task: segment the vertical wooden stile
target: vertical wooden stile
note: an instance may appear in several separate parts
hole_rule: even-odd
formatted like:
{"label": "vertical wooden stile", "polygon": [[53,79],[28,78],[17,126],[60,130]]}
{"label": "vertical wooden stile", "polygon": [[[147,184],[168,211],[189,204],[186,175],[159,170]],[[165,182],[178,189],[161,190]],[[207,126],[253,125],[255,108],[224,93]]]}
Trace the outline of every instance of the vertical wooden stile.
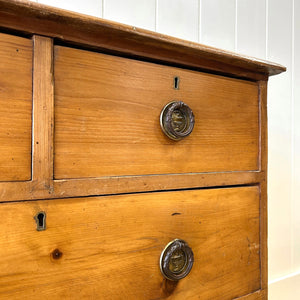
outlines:
{"label": "vertical wooden stile", "polygon": [[32,146],[32,174],[33,190],[43,190],[47,189],[50,195],[53,191],[53,137],[54,103],[53,80],[53,39],[35,35],[33,38],[34,49],[33,60],[33,131]]}
{"label": "vertical wooden stile", "polygon": [[264,178],[260,183],[260,239],[261,247],[260,251],[261,263],[261,288],[266,291],[268,287],[268,251],[267,238],[268,232],[267,225],[268,221],[267,216],[267,160],[267,146],[268,148],[267,139],[267,81],[260,81],[259,84],[260,119],[260,169],[264,174]]}

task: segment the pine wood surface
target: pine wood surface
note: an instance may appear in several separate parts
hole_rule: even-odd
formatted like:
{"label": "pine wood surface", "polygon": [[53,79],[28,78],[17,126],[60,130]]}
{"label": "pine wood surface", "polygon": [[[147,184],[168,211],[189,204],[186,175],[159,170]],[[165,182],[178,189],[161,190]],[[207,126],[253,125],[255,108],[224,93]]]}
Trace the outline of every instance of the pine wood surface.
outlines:
{"label": "pine wood surface", "polygon": [[33,77],[34,81],[33,92],[33,103],[34,107],[33,116],[34,129],[33,134],[33,145],[32,143],[33,153],[32,155],[33,161],[32,179],[35,185],[35,190],[44,189],[52,190],[53,180],[53,116],[54,112],[53,85],[53,42],[50,38],[38,36],[34,36],[34,62],[33,67],[34,73]]}
{"label": "pine wood surface", "polygon": [[[187,173],[258,170],[258,137],[259,133],[258,98],[258,87],[256,83],[195,72],[85,51],[57,46],[55,50],[54,76],[55,80],[55,134],[54,175],[56,179],[129,175]],[[167,103],[176,100],[183,101],[190,106],[195,116],[195,127],[190,136],[180,141],[175,142],[166,137],[160,128],[159,119],[160,112]],[[179,90],[173,89],[173,79],[177,75],[180,79]]]}
{"label": "pine wood surface", "polygon": [[48,186],[43,185],[44,181],[38,182],[33,181],[15,182],[0,182],[0,202],[8,202],[26,200],[74,197],[129,193],[168,190],[173,190],[204,187],[215,187],[237,185],[247,185],[256,184],[265,180],[264,172],[219,172],[215,173],[183,174],[161,175],[133,176],[109,177],[76,179],[50,180],[50,190]]}
{"label": "pine wood surface", "polygon": [[267,299],[267,291],[265,290],[261,290],[257,291],[253,293],[240,297],[233,299],[236,300],[262,300]]}
{"label": "pine wood surface", "polygon": [[43,5],[32,1],[16,0],[0,0],[0,26],[6,28],[14,30],[18,30],[27,34],[37,34],[52,37],[59,41],[75,44],[81,46],[137,58],[152,60],[158,62],[211,71],[257,80],[266,80],[268,76],[281,73],[286,70],[283,66],[276,64],[203,45],[183,40],[131,26],[63,10]]}
{"label": "pine wood surface", "polygon": [[31,40],[0,33],[0,105],[0,181],[18,181],[31,179],[31,123],[32,101],[32,44]]}
{"label": "pine wood surface", "polygon": [[[260,288],[259,195],[259,188],[251,187],[184,191],[87,198],[36,201],[1,204],[0,217],[2,225],[0,227],[0,299],[83,299],[158,299],[164,299],[169,297],[173,299],[230,299],[254,292]],[[159,257],[166,244],[176,238],[180,238],[188,242],[194,253],[195,261],[191,273],[177,284],[165,281],[160,273],[159,266]],[[46,231],[37,231],[34,217],[40,210],[46,213]],[[55,251],[60,254],[53,257]]]}
{"label": "pine wood surface", "polygon": [[[264,179],[260,183],[260,235],[261,245],[261,287],[267,291],[268,288],[268,216],[268,208],[267,181],[267,173],[268,167],[267,163],[268,157],[267,150],[268,152],[268,148],[267,113],[267,82],[261,81],[259,83],[260,97],[259,95],[260,103],[261,127],[260,140],[260,169],[264,171],[265,175]],[[266,293],[266,299],[267,297],[267,292]]]}
{"label": "pine wood surface", "polygon": [[[0,227],[0,299],[92,299],[101,294],[106,299],[263,299],[267,297],[267,78],[286,70],[282,66],[116,23],[48,7],[28,1],[0,1],[0,28],[11,35],[0,33],[0,88],[1,92],[0,125],[0,215],[2,223]],[[196,256],[195,264],[189,276],[176,284],[163,280],[158,267],[159,256],[166,243],[177,237],[185,239],[192,247]],[[192,135],[178,144],[167,139],[160,130],[158,117],[163,105],[172,100],[182,100],[191,106],[196,116],[196,127]],[[37,232],[34,215],[41,210],[47,211],[47,231]],[[172,87],[173,76],[180,76],[180,89],[176,92]],[[235,185],[253,185],[249,187],[226,188]],[[53,258],[55,249],[63,256]],[[79,157],[70,157],[70,149]],[[180,190],[200,187],[210,189]],[[94,51],[69,49],[65,46]],[[199,73],[195,71],[207,71],[212,74]],[[108,194],[112,196],[85,197]],[[104,53],[121,56],[115,58]],[[27,36],[22,38],[13,34]],[[221,142],[225,148],[218,147]]]}

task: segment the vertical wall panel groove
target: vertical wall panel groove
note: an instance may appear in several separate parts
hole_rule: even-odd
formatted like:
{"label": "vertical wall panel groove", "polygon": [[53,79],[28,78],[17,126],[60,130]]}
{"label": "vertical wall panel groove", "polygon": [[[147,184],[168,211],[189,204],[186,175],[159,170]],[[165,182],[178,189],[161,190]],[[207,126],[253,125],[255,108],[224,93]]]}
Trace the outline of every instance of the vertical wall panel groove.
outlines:
{"label": "vertical wall panel groove", "polygon": [[236,37],[236,52],[242,53],[256,57],[265,58],[266,46],[266,33],[265,29],[266,21],[266,4],[265,0],[242,0],[237,2],[237,14]]}
{"label": "vertical wall panel groove", "polygon": [[202,0],[199,0],[199,5],[198,20],[199,21],[198,26],[198,34],[199,32],[198,39],[199,43],[202,43],[202,33],[201,18],[202,4]]}
{"label": "vertical wall panel groove", "polygon": [[235,0],[235,34],[234,47],[234,51],[237,52],[237,40],[238,36],[237,38],[238,26],[238,0]]}
{"label": "vertical wall panel groove", "polygon": [[294,209],[295,205],[294,200],[294,189],[295,173],[295,169],[294,162],[295,164],[294,149],[295,145],[294,128],[294,54],[295,56],[294,49],[294,32],[295,28],[294,27],[295,23],[294,14],[294,0],[292,0],[292,33],[291,31],[292,39],[292,46],[291,44],[292,51],[291,74],[291,79],[292,83],[291,88],[291,126],[291,161],[291,222],[291,257],[291,261],[292,271],[295,271],[294,262]]}
{"label": "vertical wall panel groove", "polygon": [[201,34],[203,43],[228,50],[234,51],[235,45],[235,6],[236,0],[229,0],[225,1],[221,0],[202,0],[201,21],[201,26],[202,32]]}
{"label": "vertical wall panel groove", "polygon": [[294,215],[293,222],[294,220],[293,228],[294,250],[294,271],[300,271],[300,1],[294,1],[294,59],[293,80],[294,78],[293,87],[294,104],[293,111],[293,124],[294,130],[293,134],[294,144],[294,170],[293,191],[294,209],[293,213]]}
{"label": "vertical wall panel groove", "polygon": [[284,65],[287,67],[287,72],[278,76],[271,77],[269,81],[269,95],[268,99],[269,119],[269,190],[269,275],[270,280],[274,280],[277,277],[284,276],[292,271],[291,260],[291,182],[291,166],[292,162],[291,157],[291,95],[292,79],[291,75],[292,57],[292,41],[291,37],[292,31],[292,1],[268,0],[268,58]]}
{"label": "vertical wall panel groove", "polygon": [[189,5],[186,5],[186,0],[158,0],[157,3],[158,5],[157,10],[158,14],[157,19],[158,20],[157,27],[157,31],[165,34],[193,41],[198,42],[199,32],[199,25],[198,27],[199,19],[199,0],[189,0]]}
{"label": "vertical wall panel groove", "polygon": [[269,11],[269,0],[265,0],[266,2],[266,6],[265,19],[266,17],[265,22],[265,31],[266,37],[265,41],[266,45],[265,50],[265,59],[268,59],[268,38],[269,40],[268,31],[268,27]]}
{"label": "vertical wall panel groove", "polygon": [[158,0],[155,0],[155,31],[157,31],[158,25]]}

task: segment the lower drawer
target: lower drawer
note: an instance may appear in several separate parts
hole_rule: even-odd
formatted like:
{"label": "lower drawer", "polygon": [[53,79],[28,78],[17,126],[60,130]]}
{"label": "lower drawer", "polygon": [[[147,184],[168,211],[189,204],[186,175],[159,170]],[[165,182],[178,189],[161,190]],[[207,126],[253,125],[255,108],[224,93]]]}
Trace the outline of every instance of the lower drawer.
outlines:
{"label": "lower drawer", "polygon": [[[259,187],[209,189],[113,196],[35,201],[19,203],[1,203],[0,252],[0,299],[164,299],[170,297],[174,299],[232,299],[252,292],[260,288],[259,204]],[[164,279],[159,266],[161,252],[170,241],[177,238],[185,240],[194,253],[194,263],[190,273],[178,282]],[[45,221],[42,214],[35,218],[39,212],[45,212]]]}

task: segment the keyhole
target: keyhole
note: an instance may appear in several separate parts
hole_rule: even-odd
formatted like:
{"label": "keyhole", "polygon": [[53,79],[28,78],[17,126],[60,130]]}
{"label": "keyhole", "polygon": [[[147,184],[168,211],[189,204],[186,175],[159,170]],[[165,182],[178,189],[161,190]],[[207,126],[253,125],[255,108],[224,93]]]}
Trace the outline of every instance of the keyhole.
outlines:
{"label": "keyhole", "polygon": [[178,91],[179,87],[179,82],[180,80],[178,76],[175,76],[174,79],[174,89],[177,89]]}
{"label": "keyhole", "polygon": [[37,231],[42,231],[46,229],[46,213],[44,212],[39,212],[34,218],[36,222],[37,226]]}

